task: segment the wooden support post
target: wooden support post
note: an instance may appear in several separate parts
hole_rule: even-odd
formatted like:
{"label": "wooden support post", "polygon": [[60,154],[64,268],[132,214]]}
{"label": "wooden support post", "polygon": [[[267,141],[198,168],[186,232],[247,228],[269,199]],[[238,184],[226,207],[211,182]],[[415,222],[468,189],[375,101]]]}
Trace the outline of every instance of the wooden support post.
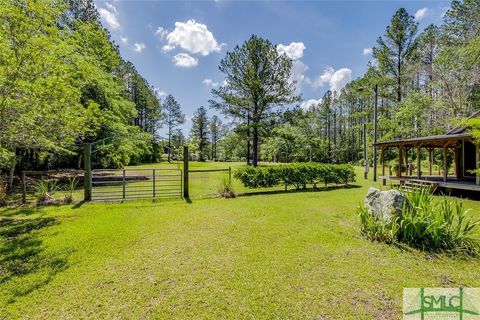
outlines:
{"label": "wooden support post", "polygon": [[24,172],[22,172],[22,187],[23,185],[22,202],[24,204],[26,204],[26,196],[27,192],[26,188],[27,190],[26,181],[26,176]]}
{"label": "wooden support post", "polygon": [[152,176],[152,186],[153,196],[155,199],[156,195],[156,171],[157,170],[153,169]]}
{"label": "wooden support post", "polygon": [[91,151],[92,147],[91,143],[86,143],[84,146],[84,201],[91,201],[92,197],[92,181],[91,160]]}
{"label": "wooden support post", "polygon": [[364,179],[368,179],[368,175],[369,167],[367,155],[367,133],[366,124],[363,124],[363,144],[364,162]]}
{"label": "wooden support post", "polygon": [[417,178],[420,179],[422,174],[421,167],[421,158],[420,146],[417,146],[416,148],[417,166]]}
{"label": "wooden support post", "polygon": [[476,175],[476,185],[480,185],[480,171],[479,173],[480,167],[480,145],[476,144],[476,170],[477,168]]}
{"label": "wooden support post", "polygon": [[382,173],[383,178],[382,181],[382,185],[386,186],[385,171],[385,149],[386,148],[382,147],[381,152],[381,157]]}
{"label": "wooden support post", "polygon": [[126,197],[126,172],[124,168],[122,175],[122,194],[124,200]]}
{"label": "wooden support post", "polygon": [[188,146],[184,146],[183,149],[183,197],[187,199],[189,198],[189,157]]}
{"label": "wooden support post", "polygon": [[399,149],[398,159],[399,165],[399,166],[397,174],[397,177],[401,177],[402,175],[403,158],[403,147],[401,146],[397,148]]}
{"label": "wooden support post", "polygon": [[448,177],[448,165],[447,163],[448,149],[445,145],[443,148],[443,166],[444,172],[443,177],[443,181],[446,182]]}
{"label": "wooden support post", "polygon": [[433,148],[429,148],[428,150],[429,154],[429,175],[432,176],[433,174],[432,170],[433,164],[433,154],[434,150]]}

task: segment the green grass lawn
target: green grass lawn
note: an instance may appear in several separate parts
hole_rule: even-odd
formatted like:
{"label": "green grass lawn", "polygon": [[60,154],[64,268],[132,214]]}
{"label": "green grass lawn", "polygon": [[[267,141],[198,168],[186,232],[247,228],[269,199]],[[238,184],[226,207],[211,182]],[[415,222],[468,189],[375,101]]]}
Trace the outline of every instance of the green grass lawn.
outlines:
{"label": "green grass lawn", "polygon": [[[362,201],[371,182],[360,178],[354,187],[312,191],[291,191],[286,193],[256,194],[230,199],[194,199],[189,203],[179,199],[153,202],[145,200],[120,203],[103,203],[18,209],[3,209],[0,213],[0,318],[51,319],[78,319],[83,318],[106,319],[142,319],[146,318],[173,319],[395,319],[401,317],[403,287],[480,287],[480,260],[464,260],[441,256],[436,257],[367,241],[360,236],[355,207]],[[480,218],[480,202],[465,201],[471,215]],[[232,165],[216,163],[203,165],[208,167]]]}

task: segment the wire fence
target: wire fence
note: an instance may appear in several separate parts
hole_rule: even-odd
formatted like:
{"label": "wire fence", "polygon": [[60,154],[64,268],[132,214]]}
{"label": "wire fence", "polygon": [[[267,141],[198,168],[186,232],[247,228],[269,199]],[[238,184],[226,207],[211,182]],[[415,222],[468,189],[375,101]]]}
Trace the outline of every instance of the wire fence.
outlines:
{"label": "wire fence", "polygon": [[190,198],[202,198],[215,197],[219,195],[221,191],[221,189],[225,187],[225,185],[232,183],[232,173],[231,168],[219,168],[217,169],[205,169],[189,170],[188,176],[189,180],[189,194]]}

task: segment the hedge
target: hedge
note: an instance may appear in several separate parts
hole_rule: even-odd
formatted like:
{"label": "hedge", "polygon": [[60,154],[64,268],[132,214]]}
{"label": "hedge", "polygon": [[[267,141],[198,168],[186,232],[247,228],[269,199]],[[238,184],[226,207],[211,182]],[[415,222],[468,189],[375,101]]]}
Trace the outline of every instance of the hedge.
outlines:
{"label": "hedge", "polygon": [[352,166],[344,164],[333,164],[307,163],[292,163],[290,164],[255,167],[247,166],[237,169],[234,173],[234,177],[240,180],[246,188],[264,188],[277,186],[283,184],[286,188],[289,186],[295,186],[297,189],[304,188],[308,185],[313,185],[314,189],[319,184],[347,184],[355,181],[355,173]]}

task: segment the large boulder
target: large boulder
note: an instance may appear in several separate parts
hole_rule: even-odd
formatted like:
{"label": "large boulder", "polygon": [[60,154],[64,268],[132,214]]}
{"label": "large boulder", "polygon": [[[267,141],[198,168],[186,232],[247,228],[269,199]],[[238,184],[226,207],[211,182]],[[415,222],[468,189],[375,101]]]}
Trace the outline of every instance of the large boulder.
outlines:
{"label": "large boulder", "polygon": [[365,205],[374,218],[375,219],[386,223],[390,222],[393,218],[402,214],[402,210],[404,206],[410,207],[410,203],[404,194],[397,190],[380,191],[379,189],[374,188],[370,187],[368,191],[367,195],[365,199]]}

